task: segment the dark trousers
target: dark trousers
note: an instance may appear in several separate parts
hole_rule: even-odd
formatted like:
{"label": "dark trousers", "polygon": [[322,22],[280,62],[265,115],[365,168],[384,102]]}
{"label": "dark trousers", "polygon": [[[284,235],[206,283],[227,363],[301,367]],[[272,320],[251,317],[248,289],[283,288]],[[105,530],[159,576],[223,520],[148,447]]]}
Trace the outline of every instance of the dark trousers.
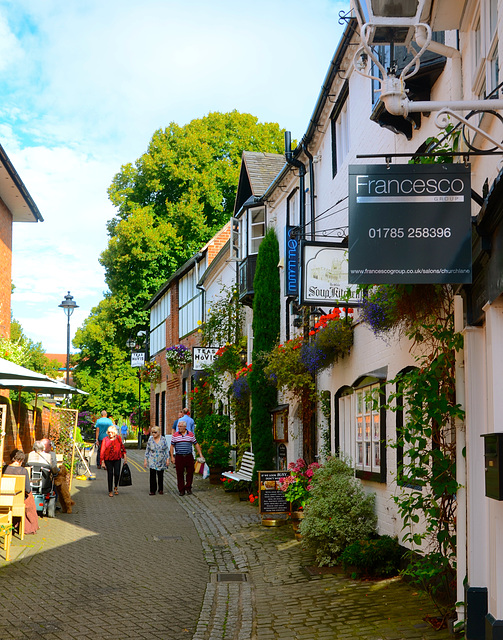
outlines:
{"label": "dark trousers", "polygon": [[150,468],[150,493],[154,493],[158,490],[163,492],[163,480],[164,470],[158,470]]}
{"label": "dark trousers", "polygon": [[[182,455],[177,454],[175,457],[175,465],[177,477],[177,483],[179,492],[184,493],[187,489],[191,491],[194,471],[194,458],[192,454]],[[186,479],[184,479],[185,471],[186,473]]]}
{"label": "dark trousers", "polygon": [[113,486],[118,487],[119,478],[121,466],[121,459],[117,460],[104,460],[107,472],[108,486],[109,493],[113,491]]}
{"label": "dark trousers", "polygon": [[100,458],[100,454],[101,450],[102,438],[98,443],[98,447],[96,457],[96,463],[99,468],[101,465]]}

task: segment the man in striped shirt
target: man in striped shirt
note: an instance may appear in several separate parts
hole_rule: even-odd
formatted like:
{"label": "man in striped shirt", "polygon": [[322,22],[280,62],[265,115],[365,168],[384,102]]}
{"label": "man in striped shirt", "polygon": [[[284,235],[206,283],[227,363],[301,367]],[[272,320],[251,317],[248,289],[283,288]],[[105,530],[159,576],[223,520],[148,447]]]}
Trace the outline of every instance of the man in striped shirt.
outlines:
{"label": "man in striped shirt", "polygon": [[183,418],[178,421],[178,431],[173,433],[171,443],[170,452],[171,462],[175,464],[179,494],[181,496],[192,493],[192,485],[194,470],[194,459],[192,451],[193,444],[199,456],[202,457],[201,449],[193,433],[187,430],[186,422]]}

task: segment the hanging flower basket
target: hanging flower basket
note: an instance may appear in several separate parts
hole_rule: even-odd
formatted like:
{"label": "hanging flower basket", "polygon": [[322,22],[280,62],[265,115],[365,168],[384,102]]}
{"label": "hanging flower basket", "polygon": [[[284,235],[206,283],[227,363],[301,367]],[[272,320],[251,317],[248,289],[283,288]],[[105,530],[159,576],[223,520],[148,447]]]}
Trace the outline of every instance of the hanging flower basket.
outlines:
{"label": "hanging flower basket", "polygon": [[192,351],[182,344],[167,347],[166,352],[166,360],[172,372],[176,374],[186,365],[192,363]]}
{"label": "hanging flower basket", "polygon": [[142,380],[150,382],[155,384],[159,382],[161,378],[161,368],[158,362],[153,360],[146,363],[142,369],[140,375]]}

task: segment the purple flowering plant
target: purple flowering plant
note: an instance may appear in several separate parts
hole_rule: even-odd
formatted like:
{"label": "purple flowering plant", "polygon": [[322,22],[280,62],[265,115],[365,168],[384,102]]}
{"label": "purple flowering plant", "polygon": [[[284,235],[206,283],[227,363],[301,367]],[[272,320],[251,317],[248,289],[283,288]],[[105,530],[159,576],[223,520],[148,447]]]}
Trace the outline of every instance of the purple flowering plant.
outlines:
{"label": "purple flowering plant", "polygon": [[191,350],[182,344],[180,344],[171,346],[166,349],[166,360],[172,372],[175,374],[182,368],[187,364],[191,363],[192,359],[192,355]]}
{"label": "purple flowering plant", "polygon": [[232,393],[234,397],[237,401],[242,401],[249,397],[250,391],[249,385],[248,381],[247,376],[241,376],[235,380],[232,384]]}
{"label": "purple flowering plant", "polygon": [[396,290],[386,285],[379,285],[368,290],[362,301],[360,311],[360,320],[369,325],[373,332],[376,336],[381,335],[391,330],[397,323],[396,300]]}

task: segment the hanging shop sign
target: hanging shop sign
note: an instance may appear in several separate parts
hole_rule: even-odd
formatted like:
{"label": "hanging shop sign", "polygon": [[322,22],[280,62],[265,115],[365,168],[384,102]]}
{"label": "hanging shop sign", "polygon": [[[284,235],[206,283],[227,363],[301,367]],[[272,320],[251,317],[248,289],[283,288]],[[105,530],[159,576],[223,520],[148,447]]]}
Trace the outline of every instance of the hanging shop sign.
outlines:
{"label": "hanging shop sign", "polygon": [[385,284],[470,283],[472,278],[470,186],[470,167],[459,164],[408,165],[353,165],[349,167],[349,283],[354,284]]}
{"label": "hanging shop sign", "polygon": [[131,353],[131,367],[143,367],[145,364],[146,355],[145,351],[134,351],[132,352]]}
{"label": "hanging shop sign", "polygon": [[355,287],[350,286],[348,280],[348,249],[337,243],[328,243],[309,241],[302,241],[301,246],[301,304],[325,307],[336,306],[344,301],[351,306],[357,305],[360,300]]}
{"label": "hanging shop sign", "polygon": [[285,231],[285,296],[297,296],[299,292],[299,256],[300,252],[299,231],[299,227],[293,226],[286,226]]}
{"label": "hanging shop sign", "polygon": [[212,365],[215,359],[215,355],[219,348],[217,347],[193,347],[193,356],[192,369],[195,371],[201,371],[206,367]]}

